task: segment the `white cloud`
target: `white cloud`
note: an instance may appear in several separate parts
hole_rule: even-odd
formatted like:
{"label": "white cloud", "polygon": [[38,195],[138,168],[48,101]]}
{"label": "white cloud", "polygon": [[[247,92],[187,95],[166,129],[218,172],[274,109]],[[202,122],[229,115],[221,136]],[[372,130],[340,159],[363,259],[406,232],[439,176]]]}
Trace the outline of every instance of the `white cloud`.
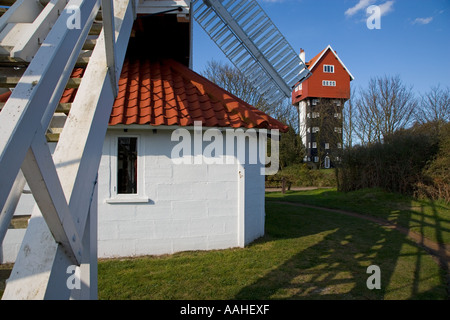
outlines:
{"label": "white cloud", "polygon": [[352,16],[359,12],[359,11],[364,10],[375,2],[375,0],[360,0],[355,6],[350,8],[346,10],[345,15],[348,16]]}
{"label": "white cloud", "polygon": [[375,4],[376,5],[380,8],[380,10],[381,16],[385,15],[390,12],[393,11],[394,0],[390,0],[385,2],[381,4],[376,4],[376,1],[377,0],[359,0],[359,1],[355,6],[350,8],[345,11],[345,16],[350,17],[356,14],[361,11],[364,11],[367,15],[366,9],[370,6]]}
{"label": "white cloud", "polygon": [[416,18],[413,22],[413,24],[420,24],[425,25],[431,23],[433,21],[433,17],[428,17],[426,18]]}
{"label": "white cloud", "polygon": [[388,13],[392,11],[393,11],[393,6],[394,2],[395,1],[391,0],[379,5],[379,6],[381,10],[381,16],[383,16]]}

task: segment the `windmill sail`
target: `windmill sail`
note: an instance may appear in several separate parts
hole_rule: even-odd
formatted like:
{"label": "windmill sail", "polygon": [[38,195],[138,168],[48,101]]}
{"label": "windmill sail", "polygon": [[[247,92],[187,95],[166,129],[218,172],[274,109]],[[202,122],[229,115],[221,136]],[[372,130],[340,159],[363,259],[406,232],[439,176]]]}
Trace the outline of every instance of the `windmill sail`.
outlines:
{"label": "windmill sail", "polygon": [[271,103],[290,97],[294,85],[306,79],[311,75],[307,67],[260,6],[256,0],[194,0],[193,9],[194,18],[234,65],[239,70],[244,73],[259,92]]}

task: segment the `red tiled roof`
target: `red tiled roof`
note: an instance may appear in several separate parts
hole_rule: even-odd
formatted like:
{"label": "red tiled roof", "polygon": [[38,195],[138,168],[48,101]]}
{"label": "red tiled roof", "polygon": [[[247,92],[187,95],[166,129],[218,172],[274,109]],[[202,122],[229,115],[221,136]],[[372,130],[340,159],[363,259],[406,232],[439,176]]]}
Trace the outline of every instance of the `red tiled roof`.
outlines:
{"label": "red tiled roof", "polygon": [[[193,126],[195,121],[201,121],[204,127],[258,128],[265,129],[278,129],[282,132],[288,131],[288,126],[276,120],[233,95],[181,64],[173,60],[154,62],[147,60],[137,60],[131,61],[127,59],[124,63],[119,84],[118,95],[113,106],[109,122],[109,126],[124,125],[177,126]],[[77,89],[65,89],[61,99],[60,103],[70,103],[74,99]],[[84,68],[76,68],[71,75],[72,79],[82,77]],[[0,102],[6,102],[11,93],[0,94]]]}
{"label": "red tiled roof", "polygon": [[278,129],[283,132],[287,131],[288,127],[238,98],[181,64],[173,60],[168,60],[153,62],[146,60],[125,60],[119,84],[118,96],[113,107],[109,124],[112,126],[121,124],[128,125],[132,124],[158,126],[193,126],[195,121],[201,121],[204,127],[260,128],[273,129]]}
{"label": "red tiled roof", "polygon": [[311,70],[311,69],[314,65],[316,62],[328,48],[326,48],[323,50],[308,62],[306,63],[307,67]]}
{"label": "red tiled roof", "polygon": [[[77,88],[67,88],[69,89],[65,89],[61,98],[60,103],[69,103],[73,102],[74,99],[77,91]],[[82,78],[85,70],[84,68],[75,68],[72,73],[71,76],[71,78]]]}

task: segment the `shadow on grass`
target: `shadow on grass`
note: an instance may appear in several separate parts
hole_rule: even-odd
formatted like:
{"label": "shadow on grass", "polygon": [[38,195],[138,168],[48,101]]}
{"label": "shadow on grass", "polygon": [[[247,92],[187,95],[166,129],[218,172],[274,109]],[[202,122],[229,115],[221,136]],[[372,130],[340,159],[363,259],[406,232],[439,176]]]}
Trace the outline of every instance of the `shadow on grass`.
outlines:
{"label": "shadow on grass", "polygon": [[[384,299],[448,299],[445,283],[445,274],[424,250],[418,248],[414,242],[395,230],[389,229],[372,222],[315,209],[303,208],[277,204],[267,201],[267,230],[268,238],[285,239],[292,242],[292,246],[298,245],[298,250],[286,261],[258,279],[252,284],[244,288],[236,295],[235,299],[253,299],[257,300],[276,299],[340,300],[365,299],[377,300]],[[366,283],[371,274],[367,274],[367,268],[371,265],[378,265],[381,270],[381,290],[369,290]],[[309,247],[301,244],[317,234],[323,235],[320,239],[316,238]]]}

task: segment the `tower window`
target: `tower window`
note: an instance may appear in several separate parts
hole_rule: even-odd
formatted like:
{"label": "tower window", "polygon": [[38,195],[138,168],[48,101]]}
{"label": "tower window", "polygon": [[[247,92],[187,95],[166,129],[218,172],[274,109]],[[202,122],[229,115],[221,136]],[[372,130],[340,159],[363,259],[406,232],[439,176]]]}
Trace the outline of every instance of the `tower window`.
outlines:
{"label": "tower window", "polygon": [[331,166],[331,162],[329,157],[327,156],[325,157],[324,168],[329,169]]}
{"label": "tower window", "polygon": [[324,87],[325,86],[329,86],[334,87],[336,86],[336,81],[325,80],[324,79],[322,83]]}
{"label": "tower window", "polygon": [[324,73],[334,73],[334,65],[324,65]]}

